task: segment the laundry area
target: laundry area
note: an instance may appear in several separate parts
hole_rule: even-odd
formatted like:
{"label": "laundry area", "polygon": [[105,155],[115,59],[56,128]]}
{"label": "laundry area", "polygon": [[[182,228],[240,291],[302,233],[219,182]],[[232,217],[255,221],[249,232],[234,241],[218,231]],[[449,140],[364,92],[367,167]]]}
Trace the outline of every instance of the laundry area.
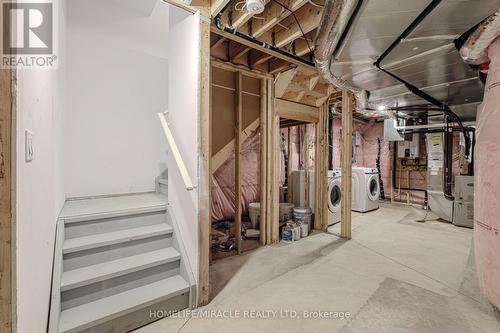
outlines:
{"label": "laundry area", "polygon": [[[8,34],[1,47],[0,87],[0,333],[339,332],[500,333],[500,178],[497,171],[500,158],[500,0],[32,0],[37,6],[21,14],[31,4],[16,0],[0,8]],[[57,67],[25,68],[21,38],[28,29]],[[39,33],[31,24],[54,21],[53,25]],[[29,15],[48,14],[51,20],[28,20]],[[4,68],[6,61],[18,61],[16,66]]]}
{"label": "laundry area", "polygon": [[[337,1],[311,2],[294,11],[285,8],[267,31],[266,21],[280,3],[272,0],[262,11],[251,17],[250,5],[231,1],[217,16],[211,34],[212,154],[214,163],[211,198],[212,226],[210,276],[210,303],[203,310],[281,309],[290,304],[307,318],[306,310],[350,307],[350,318],[331,321],[309,321],[308,331],[377,332],[494,332],[500,329],[500,314],[493,300],[500,285],[494,278],[499,247],[490,243],[498,234],[498,227],[478,221],[492,218],[477,212],[483,186],[494,186],[481,183],[481,150],[483,130],[496,106],[494,68],[499,2],[490,0],[479,3],[442,1],[416,2]],[[297,331],[295,321],[275,316],[246,321],[200,318],[163,320],[142,331],[173,328],[181,332],[198,332],[208,327],[218,331]],[[220,143],[224,128],[230,128],[223,149]],[[280,57],[283,50],[294,56],[291,60]]]}

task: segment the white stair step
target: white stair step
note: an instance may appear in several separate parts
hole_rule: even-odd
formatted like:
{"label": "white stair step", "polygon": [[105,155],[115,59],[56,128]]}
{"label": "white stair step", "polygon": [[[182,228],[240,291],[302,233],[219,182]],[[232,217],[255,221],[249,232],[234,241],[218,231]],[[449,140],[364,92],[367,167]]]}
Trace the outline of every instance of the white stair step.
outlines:
{"label": "white stair step", "polygon": [[180,259],[180,254],[174,248],[171,247],[123,258],[111,261],[67,271],[63,273],[61,283],[61,291],[65,291],[127,274],[160,265],[175,261]]}
{"label": "white stair step", "polygon": [[157,225],[146,226],[138,228],[127,229],[114,232],[105,233],[82,237],[68,239],[64,241],[63,250],[64,254],[110,245],[157,236],[162,235],[171,234],[173,231],[172,227],[166,224],[155,224]]}
{"label": "white stair step", "polygon": [[124,216],[135,214],[155,212],[167,209],[167,201],[165,197],[156,193],[144,193],[140,194],[117,196],[109,196],[93,198],[87,198],[71,200],[66,201],[59,217],[65,220],[65,224],[84,221]]}
{"label": "white stair step", "polygon": [[177,275],[166,279],[121,293],[62,311],[59,324],[59,332],[77,332],[97,325],[130,313],[176,296],[189,291],[189,285],[181,276]]}

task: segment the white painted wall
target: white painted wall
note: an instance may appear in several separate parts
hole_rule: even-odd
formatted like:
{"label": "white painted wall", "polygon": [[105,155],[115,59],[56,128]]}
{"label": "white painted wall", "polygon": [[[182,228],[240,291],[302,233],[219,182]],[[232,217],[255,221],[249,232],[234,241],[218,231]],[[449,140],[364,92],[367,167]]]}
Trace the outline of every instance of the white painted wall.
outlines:
{"label": "white painted wall", "polygon": [[154,191],[154,181],[166,168],[166,156],[167,144],[162,133],[157,114],[167,108],[168,64],[167,60],[168,46],[169,5],[159,0],[153,7],[150,0],[129,0],[125,2],[113,0],[68,0],[68,106],[64,126],[64,172],[67,197],[75,197],[136,192]]}
{"label": "white painted wall", "polygon": [[[197,183],[198,163],[198,87],[199,15],[189,15],[179,9],[169,12],[167,5],[159,1],[150,17],[128,5],[135,0],[127,0],[126,5],[116,0],[54,0],[66,5],[59,10],[59,70],[17,70],[17,76],[16,243],[16,327],[18,333],[41,333],[46,331],[48,315],[56,221],[66,196],[80,196],[154,190],[154,178],[169,166],[169,195],[187,250],[191,266],[197,277],[197,192],[186,192],[176,166],[170,156],[156,113],[169,107],[173,131],[193,180]],[[34,159],[32,163],[24,163],[24,133],[27,128],[34,133]],[[169,18],[177,24],[167,44]],[[174,60],[169,64],[166,56],[172,56]],[[177,43],[175,48],[168,48],[169,43]],[[174,88],[168,93],[169,83]]]}
{"label": "white painted wall", "polygon": [[[199,95],[200,17],[199,13],[190,15],[179,9],[172,8],[173,21],[179,22],[170,28],[169,45],[177,45],[169,50],[169,75],[168,118],[172,132],[183,158],[193,183],[197,186],[198,178],[198,153]],[[186,250],[191,268],[196,278],[198,277],[198,195],[197,188],[193,191],[187,191],[182,179],[178,168],[172,156],[168,156],[168,192],[169,204],[173,207],[172,212],[177,221]]]}
{"label": "white painted wall", "polygon": [[[61,145],[62,120],[64,104],[65,40],[65,10],[63,1],[54,1],[58,5],[59,29],[59,50],[57,54],[59,58],[59,70],[17,69],[17,93],[16,100],[17,106],[16,123],[17,129],[16,148],[17,152],[16,163],[16,250],[16,308],[17,322],[16,327],[18,333],[41,333],[46,331],[51,281],[53,249],[54,245],[56,220],[64,202],[64,196],[62,172]],[[34,133],[34,160],[30,163],[25,162],[24,135],[26,128]]]}

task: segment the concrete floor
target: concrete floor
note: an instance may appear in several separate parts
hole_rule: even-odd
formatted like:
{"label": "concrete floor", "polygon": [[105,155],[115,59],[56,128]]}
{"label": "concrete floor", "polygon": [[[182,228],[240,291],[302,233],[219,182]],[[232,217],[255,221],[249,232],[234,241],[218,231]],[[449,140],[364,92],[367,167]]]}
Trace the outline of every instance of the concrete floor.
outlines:
{"label": "concrete floor", "polygon": [[[251,253],[218,261],[211,268],[213,300],[209,305],[198,310],[222,310],[213,315],[237,317],[241,319],[190,318],[186,312],[178,318],[166,318],[140,329],[135,333],[198,332],[403,332],[441,333],[452,332],[500,332],[500,316],[481,296],[475,274],[472,247],[472,230],[434,220],[430,212],[426,222],[416,222],[425,217],[425,211],[405,206],[383,204],[379,210],[365,214],[353,214],[353,240],[345,241],[332,234],[316,233],[295,243],[263,247]],[[304,314],[316,315],[320,313],[335,318],[305,319]],[[339,232],[340,225],[330,227],[330,232]],[[295,312],[298,318],[290,318]],[[243,316],[260,317],[254,319]]]}

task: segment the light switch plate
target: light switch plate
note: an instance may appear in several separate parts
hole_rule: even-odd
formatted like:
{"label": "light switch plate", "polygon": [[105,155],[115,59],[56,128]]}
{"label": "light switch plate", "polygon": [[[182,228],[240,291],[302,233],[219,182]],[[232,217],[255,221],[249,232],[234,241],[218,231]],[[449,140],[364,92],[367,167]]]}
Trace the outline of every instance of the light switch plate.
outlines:
{"label": "light switch plate", "polygon": [[34,157],[33,134],[31,131],[27,130],[25,130],[25,162],[28,163],[32,162]]}

